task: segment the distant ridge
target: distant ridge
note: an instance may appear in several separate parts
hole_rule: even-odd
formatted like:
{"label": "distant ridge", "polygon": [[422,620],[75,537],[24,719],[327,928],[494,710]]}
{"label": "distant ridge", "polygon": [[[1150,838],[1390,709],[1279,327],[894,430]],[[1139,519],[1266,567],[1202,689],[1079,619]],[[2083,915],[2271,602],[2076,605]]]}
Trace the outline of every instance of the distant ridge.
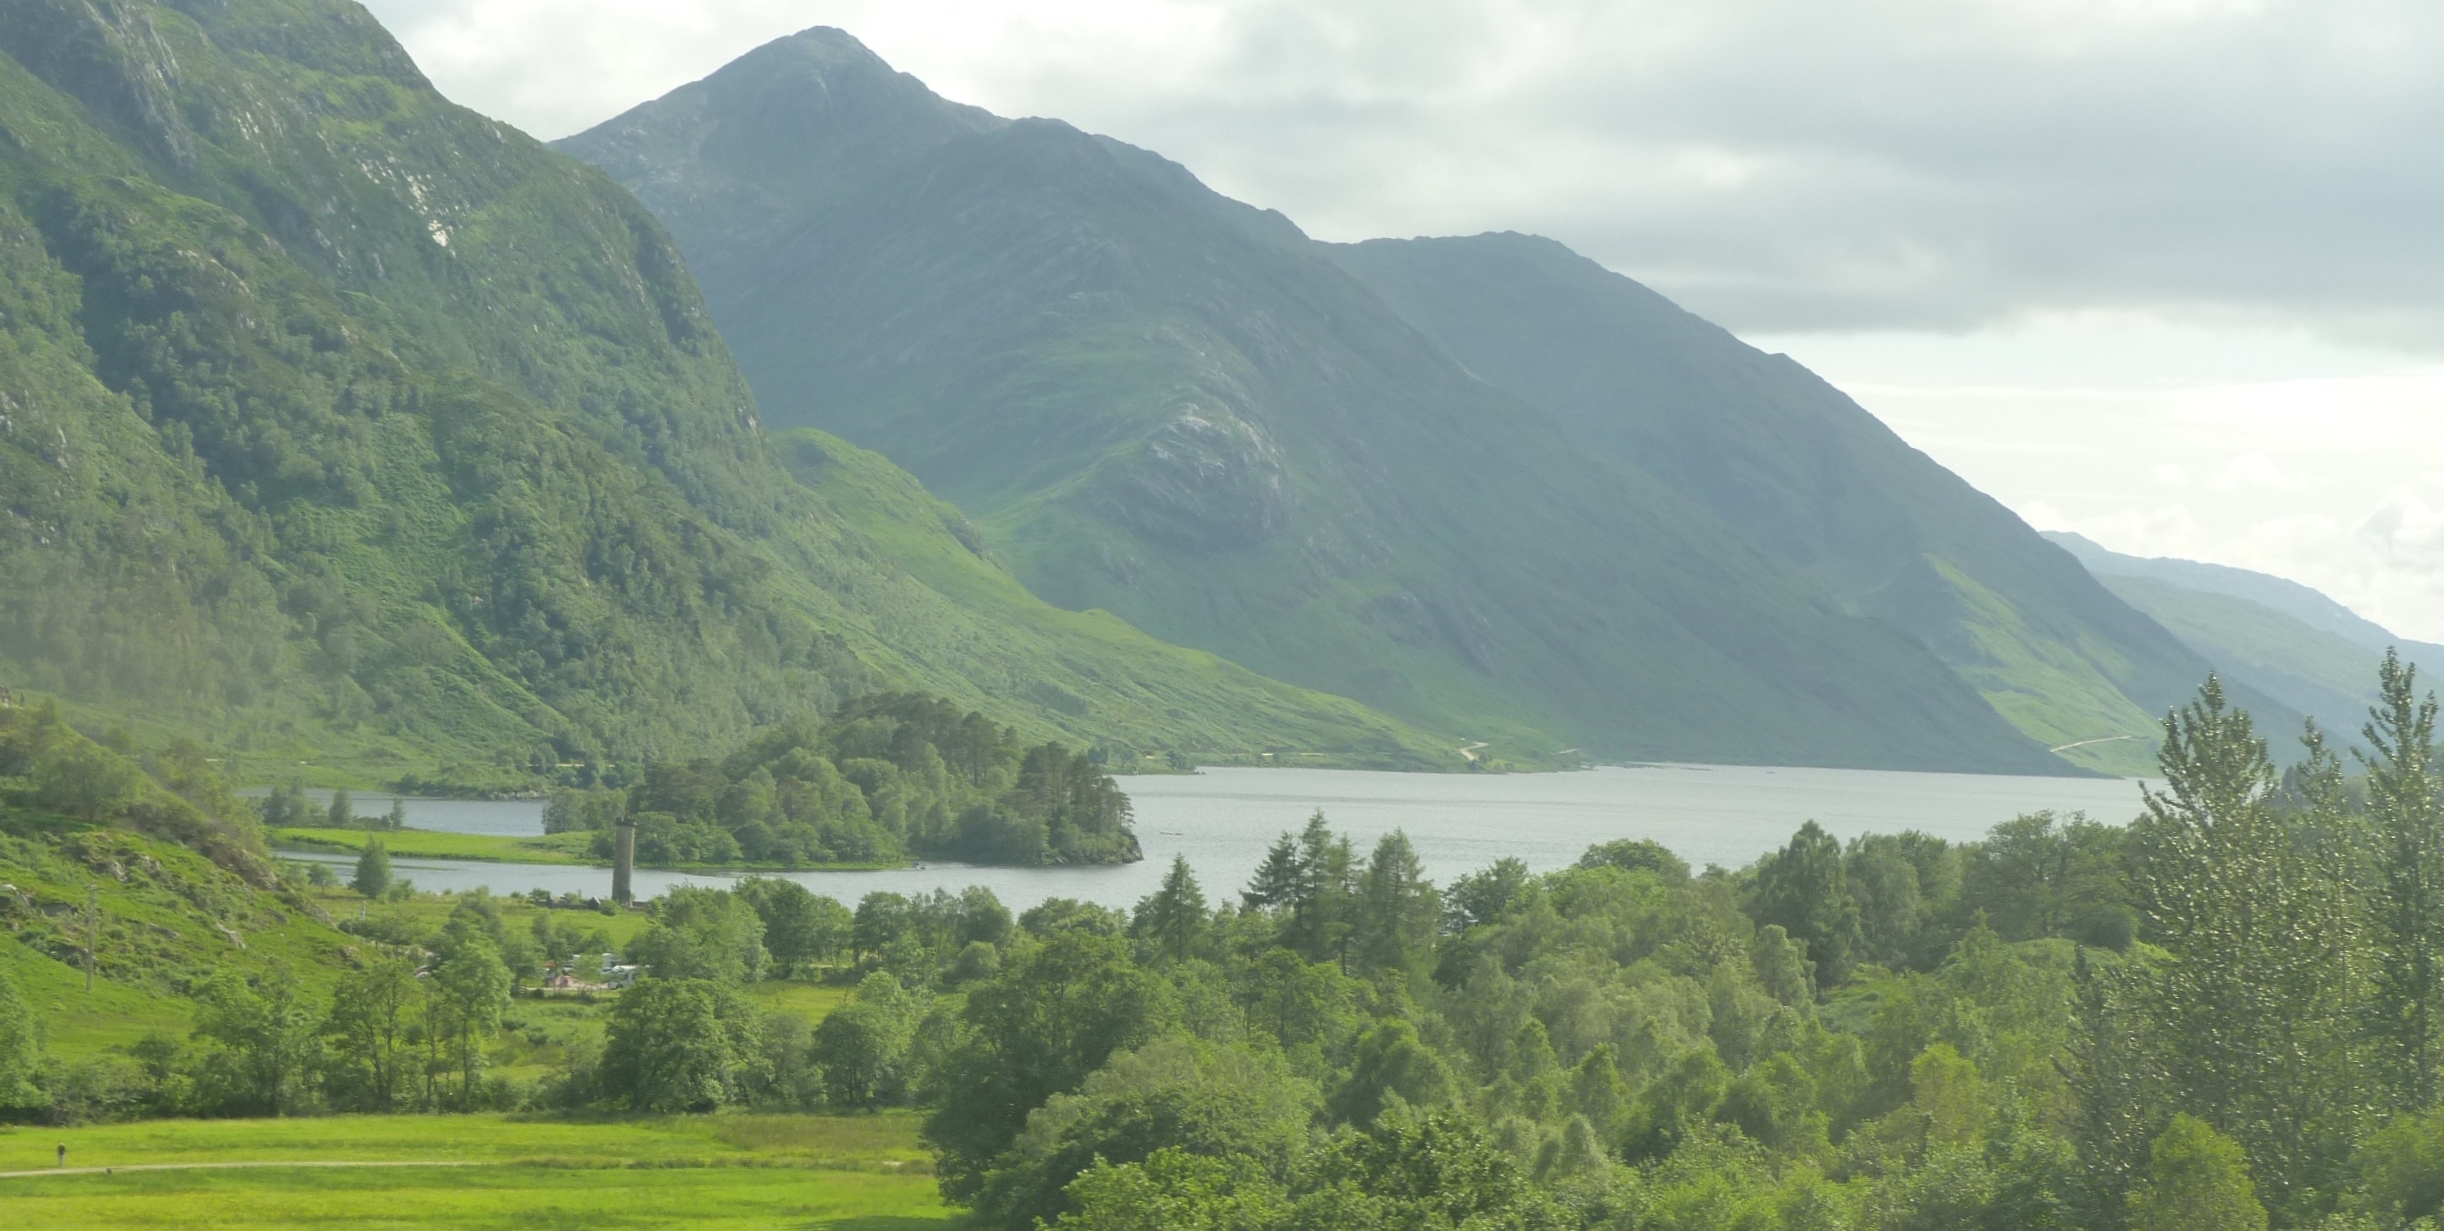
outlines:
{"label": "distant ridge", "polygon": [[[2444,674],[2444,646],[2399,638],[2319,591],[2291,580],[2245,569],[2172,558],[2140,557],[2114,552],[2072,532],[2047,532],[2046,537],[2071,552],[2105,584],[2181,638],[2231,680],[2280,699],[2343,741],[2355,740],[2374,696],[2377,664],[2387,648],[2397,648],[2405,660],[2424,669],[2428,681]],[[2281,742],[2290,732],[2264,728]]]}
{"label": "distant ridge", "polygon": [[2099,577],[2142,577],[2162,581],[2188,590],[2243,599],[2288,616],[2309,627],[2332,634],[2366,648],[2382,651],[2386,646],[2404,643],[2401,638],[2319,591],[2284,578],[2240,568],[2175,558],[2141,557],[2112,551],[2075,532],[2047,531],[2043,536],[2069,551]]}

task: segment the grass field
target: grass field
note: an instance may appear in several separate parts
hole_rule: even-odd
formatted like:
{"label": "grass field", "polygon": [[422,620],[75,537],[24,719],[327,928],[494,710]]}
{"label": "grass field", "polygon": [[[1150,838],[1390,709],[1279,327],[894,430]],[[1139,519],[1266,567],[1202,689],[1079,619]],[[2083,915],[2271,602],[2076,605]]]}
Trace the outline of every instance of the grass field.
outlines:
{"label": "grass field", "polygon": [[[413,921],[416,926],[434,930],[445,924],[458,904],[459,895],[437,892],[412,894],[402,899],[370,901],[344,887],[321,887],[309,891],[309,896],[336,920],[390,916]],[[602,914],[589,910],[548,909],[536,905],[524,895],[495,895],[506,927],[522,932],[531,931],[536,916],[548,914],[558,928],[580,930],[603,929],[612,943],[623,947],[650,926],[650,916],[642,911],[629,910]]]}
{"label": "grass field", "polygon": [[278,848],[350,853],[360,852],[369,839],[379,838],[391,856],[459,859],[475,861],[578,865],[597,863],[587,853],[593,834],[573,833],[524,837],[443,832],[409,829],[380,831],[322,828],[280,828],[270,831],[269,839]]}
{"label": "grass field", "polygon": [[941,1203],[911,1115],[843,1117],[739,1115],[594,1121],[491,1116],[405,1116],[236,1121],[157,1121],[66,1129],[0,1129],[0,1172],[49,1168],[64,1143],[70,1167],[297,1162],[448,1163],[461,1165],[328,1168],[272,1166],[0,1178],[0,1225],[48,1228],[534,1228],[587,1227],[836,1228],[848,1231],[902,1231],[955,1225],[955,1213]]}

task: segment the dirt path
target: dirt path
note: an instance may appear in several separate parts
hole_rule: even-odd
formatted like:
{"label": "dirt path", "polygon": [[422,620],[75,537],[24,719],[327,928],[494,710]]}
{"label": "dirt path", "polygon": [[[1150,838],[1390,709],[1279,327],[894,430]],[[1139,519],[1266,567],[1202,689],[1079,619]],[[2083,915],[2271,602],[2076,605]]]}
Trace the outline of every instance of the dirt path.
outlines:
{"label": "dirt path", "polygon": [[2098,744],[2146,738],[2138,735],[2117,735],[2077,741],[2048,749],[2053,753],[2059,753],[2072,749]]}
{"label": "dirt path", "polygon": [[460,1167],[498,1164],[472,1160],[328,1161],[294,1160],[250,1160],[238,1161],[62,1167],[0,1172],[0,1179],[79,1175],[207,1169],[233,1169],[282,1167],[303,1168]]}

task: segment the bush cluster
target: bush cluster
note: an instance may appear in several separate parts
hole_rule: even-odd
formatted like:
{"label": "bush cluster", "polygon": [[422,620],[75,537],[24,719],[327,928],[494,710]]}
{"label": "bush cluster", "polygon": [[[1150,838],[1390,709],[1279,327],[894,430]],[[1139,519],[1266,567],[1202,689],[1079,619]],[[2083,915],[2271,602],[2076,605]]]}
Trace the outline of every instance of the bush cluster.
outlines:
{"label": "bush cluster", "polygon": [[1127,862],[1140,857],[1127,798],[1090,756],[1055,743],[1027,746],[1009,729],[929,695],[879,694],[852,700],[825,722],[805,721],[770,727],[724,758],[649,764],[633,788],[561,791],[546,811],[547,832],[593,830],[596,857],[610,858],[614,825],[625,816],[636,823],[638,863],[652,866],[758,864],[784,867],[897,861],[912,855],[1025,866]]}

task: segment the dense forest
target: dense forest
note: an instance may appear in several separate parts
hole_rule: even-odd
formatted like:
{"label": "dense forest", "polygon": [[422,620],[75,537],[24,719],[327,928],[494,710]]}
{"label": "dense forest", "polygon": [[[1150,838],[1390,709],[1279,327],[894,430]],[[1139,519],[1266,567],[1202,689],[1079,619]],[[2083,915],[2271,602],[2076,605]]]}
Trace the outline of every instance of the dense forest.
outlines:
{"label": "dense forest", "polygon": [[[353,959],[317,986],[287,970],[199,976],[192,1035],[149,1037],[110,1065],[46,1062],[21,1001],[0,992],[0,1097],[55,1116],[473,1109],[670,1114],[746,1108],[919,1109],[944,1192],[992,1228],[1960,1228],[2426,1228],[2444,1206],[2444,768],[2437,765],[2437,703],[2388,660],[2379,705],[2347,758],[2313,728],[2290,770],[2214,682],[2165,722],[2161,786],[2130,825],[2033,814],[1964,845],[1910,832],[1839,840],[1812,823],[1749,868],[1696,870],[1651,841],[1608,841],[1549,874],[1506,860],[1437,887],[1397,831],[1362,851],[1320,814],[1276,844],[1235,894],[1206,889],[1183,861],[1132,912],[1055,899],[1015,916],[989,893],[869,896],[852,908],[778,879],[671,892],[623,948],[647,975],[609,1004],[599,1036],[560,1048],[547,1078],[519,1083],[487,1071],[515,986],[606,942],[600,915],[557,909],[510,929],[500,900],[468,895],[419,926],[379,913],[352,921]],[[1004,743],[935,738],[947,713],[898,699],[820,733],[784,734],[696,775],[711,799],[778,763],[819,753],[841,772],[916,725],[947,776],[972,773],[959,755]],[[11,799],[69,811],[93,798],[25,750],[48,740],[123,777],[137,763],[38,719],[17,719],[0,772]],[[178,832],[184,799],[161,785],[162,760],[113,796]],[[847,1000],[815,1021],[762,997],[774,983],[854,984]]]}
{"label": "dense forest", "polygon": [[1011,730],[939,698],[912,694],[879,694],[852,699],[826,721],[803,720],[766,729],[725,758],[646,764],[639,782],[625,790],[602,787],[556,793],[545,817],[546,832],[595,831],[594,855],[610,858],[615,824],[623,815],[637,822],[637,861],[645,866],[770,864],[784,867],[897,861],[913,855],[1022,866],[1129,862],[1142,857],[1130,825],[1130,802],[1091,754],[1054,743],[1028,746]]}

